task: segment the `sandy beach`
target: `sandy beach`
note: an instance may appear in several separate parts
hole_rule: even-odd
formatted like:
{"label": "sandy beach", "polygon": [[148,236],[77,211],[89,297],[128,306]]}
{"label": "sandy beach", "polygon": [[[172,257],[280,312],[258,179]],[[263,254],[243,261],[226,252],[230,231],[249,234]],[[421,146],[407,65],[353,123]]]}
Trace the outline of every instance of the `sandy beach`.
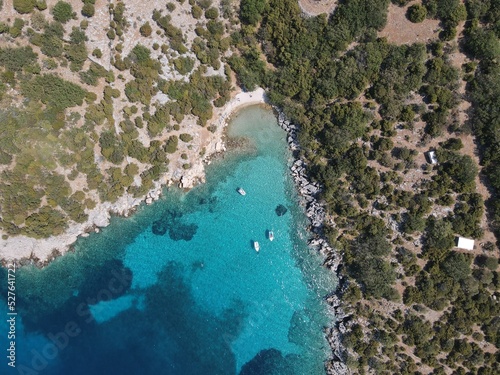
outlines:
{"label": "sandy beach", "polygon": [[[193,164],[192,168],[186,171],[179,167],[171,168],[160,180],[150,192],[141,198],[135,198],[129,194],[126,194],[113,204],[106,202],[98,204],[94,209],[86,211],[90,217],[83,223],[74,223],[70,224],[64,234],[43,239],[36,239],[24,236],[13,236],[6,239],[0,239],[0,259],[5,263],[16,261],[23,259],[29,259],[38,264],[43,264],[49,261],[54,257],[67,252],[72,244],[81,236],[93,231],[99,231],[99,228],[109,225],[109,220],[112,214],[127,216],[133,211],[135,207],[144,202],[148,204],[159,198],[163,187],[168,185],[177,184],[183,188],[188,189],[201,182],[205,182],[205,164],[210,157],[225,150],[224,140],[224,132],[228,121],[234,112],[246,106],[265,103],[264,89],[260,89],[250,92],[235,91],[231,100],[221,108],[215,109],[215,114],[210,124],[217,125],[217,130],[209,136],[206,136],[199,140],[199,147],[207,149],[205,155],[192,158]],[[197,128],[193,127],[193,138],[198,136]]]}

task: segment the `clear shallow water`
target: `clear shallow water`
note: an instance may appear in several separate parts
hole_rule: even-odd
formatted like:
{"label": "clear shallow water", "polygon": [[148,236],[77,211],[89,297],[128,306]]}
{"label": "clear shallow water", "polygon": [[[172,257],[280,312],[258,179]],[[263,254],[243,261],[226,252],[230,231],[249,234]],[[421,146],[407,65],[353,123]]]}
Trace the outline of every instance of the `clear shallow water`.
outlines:
{"label": "clear shallow water", "polygon": [[[186,193],[173,189],[165,190],[164,198],[154,205],[141,207],[131,219],[117,218],[99,234],[78,241],[75,252],[60,258],[43,270],[25,268],[17,272],[17,303],[19,314],[16,329],[17,368],[9,370],[6,357],[0,364],[1,373],[44,374],[284,374],[321,374],[329,350],[321,329],[330,321],[322,296],[334,288],[334,279],[321,265],[321,260],[306,247],[305,217],[297,205],[296,194],[286,166],[290,156],[286,147],[285,134],[277,125],[273,113],[259,107],[251,107],[240,112],[231,125],[229,134],[234,137],[245,137],[249,140],[209,167],[206,183]],[[2,349],[10,347],[6,342],[7,325],[3,318],[0,324]],[[280,203],[288,209],[286,215],[278,216],[275,209]],[[268,241],[265,231],[274,230],[275,241]],[[260,242],[260,253],[253,250],[252,241]],[[0,315],[6,317],[6,304],[1,302]],[[237,187],[244,187],[247,196],[237,194]],[[0,270],[1,280],[6,280],[5,270]]]}

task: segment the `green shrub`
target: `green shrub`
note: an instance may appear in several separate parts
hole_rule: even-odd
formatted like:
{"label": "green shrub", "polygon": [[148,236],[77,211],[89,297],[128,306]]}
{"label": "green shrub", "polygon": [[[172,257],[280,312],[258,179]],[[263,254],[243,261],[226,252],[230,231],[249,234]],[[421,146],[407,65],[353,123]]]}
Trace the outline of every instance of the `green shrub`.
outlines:
{"label": "green shrub", "polygon": [[457,151],[463,148],[463,144],[460,138],[451,138],[447,140],[441,145],[441,146],[446,149],[449,150]]}
{"label": "green shrub", "polygon": [[21,35],[23,27],[24,27],[24,22],[22,19],[18,18],[17,17],[14,21],[13,26],[9,28],[9,34],[14,38],[15,38]]}
{"label": "green shrub", "polygon": [[418,215],[406,215],[404,223],[403,221],[402,229],[404,233],[411,234],[415,232],[420,232],[424,230],[425,226],[425,219]]}
{"label": "green shrub", "polygon": [[12,156],[5,152],[1,150],[0,151],[0,164],[3,165],[8,165],[10,164],[12,160]]}
{"label": "green shrub", "polygon": [[221,7],[222,14],[225,19],[231,19],[233,15],[233,10],[232,1],[230,0],[222,0],[220,5]]}
{"label": "green shrub", "polygon": [[424,247],[424,253],[429,260],[439,261],[445,258],[448,252],[454,245],[454,236],[451,223],[431,216],[428,220],[427,224]]}
{"label": "green shrub", "polygon": [[149,22],[147,22],[140,27],[140,31],[141,35],[145,37],[149,37],[151,35],[152,31],[151,24],[150,26]]}
{"label": "green shrub", "polygon": [[203,14],[203,10],[197,5],[193,5],[191,9],[191,13],[194,18],[197,19],[201,18],[202,14]]}
{"label": "green shrub", "polygon": [[14,8],[17,12],[22,14],[31,13],[36,4],[35,0],[13,0],[13,6]]}
{"label": "green shrub", "polygon": [[45,0],[38,0],[35,5],[38,10],[41,11],[46,10],[47,8],[47,4]]}
{"label": "green shrub", "polygon": [[44,35],[42,40],[41,51],[44,54],[49,57],[60,57],[64,51],[63,46],[62,40],[56,36],[52,36]]}
{"label": "green shrub", "polygon": [[124,171],[127,176],[132,177],[136,176],[138,173],[139,169],[137,165],[133,163],[129,163],[131,164],[127,164]]}
{"label": "green shrub", "polygon": [[79,71],[83,68],[83,65],[86,60],[88,56],[88,52],[86,48],[85,43],[79,44],[73,44],[66,46],[65,51],[65,56],[70,62],[70,70],[74,72]]}
{"label": "green shrub", "polygon": [[68,22],[73,16],[73,10],[71,4],[67,3],[63,1],[58,1],[52,10],[52,13],[55,20],[59,22],[64,23]]}
{"label": "green shrub", "polygon": [[212,0],[197,0],[198,5],[203,9],[208,9],[212,4]]}
{"label": "green shrub", "polygon": [[83,82],[89,85],[96,86],[98,83],[98,79],[102,77],[105,77],[108,73],[102,66],[92,62],[90,65],[89,69],[86,71],[80,72],[80,77],[82,81]]}
{"label": "green shrub", "polygon": [[454,251],[450,251],[450,252],[440,265],[440,268],[444,271],[446,275],[452,277],[456,282],[460,282],[468,278],[471,273],[471,257],[467,254],[461,253]]}
{"label": "green shrub", "polygon": [[500,56],[500,41],[499,39],[493,30],[481,28],[475,28],[470,31],[467,38],[465,42],[465,46],[466,50],[476,58],[483,59],[494,59]]}
{"label": "green shrub", "polygon": [[173,135],[169,137],[166,143],[164,148],[166,153],[175,153],[177,149],[178,144],[178,140],[177,136]]}
{"label": "green shrub", "polygon": [[415,23],[419,23],[424,21],[427,16],[427,10],[426,8],[419,4],[415,4],[411,6],[410,6],[407,11],[406,16],[411,22]]}
{"label": "green shrub", "polygon": [[9,29],[9,25],[3,22],[0,22],[0,35],[8,31]]}
{"label": "green shrub", "polygon": [[498,259],[494,257],[490,257],[483,255],[481,255],[477,257],[475,261],[479,266],[488,268],[488,269],[495,272],[498,266]]}
{"label": "green shrub", "polygon": [[114,40],[116,36],[114,29],[110,28],[107,32],[107,36],[110,40]]}
{"label": "green shrub", "polygon": [[455,183],[453,188],[457,192],[466,192],[472,190],[475,184],[475,178],[478,172],[477,165],[471,157],[467,155],[451,154],[449,159],[441,164],[439,171],[444,173],[450,177]]}
{"label": "green shrub", "polygon": [[93,4],[86,2],[83,6],[81,12],[82,15],[89,18],[94,16],[95,12],[95,8]]}
{"label": "green shrub", "polygon": [[190,134],[184,133],[183,133],[179,135],[179,137],[182,141],[186,143],[190,142],[193,138]]}
{"label": "green shrub", "polygon": [[150,51],[147,47],[143,46],[144,45],[137,44],[132,50],[129,56],[131,60],[136,62],[140,64],[140,63],[144,63],[149,61],[151,52]]}
{"label": "green shrub", "polygon": [[189,57],[179,57],[173,61],[175,69],[182,75],[185,75],[192,71],[193,68],[195,63],[194,59],[193,59]]}
{"label": "green shrub", "polygon": [[240,18],[244,23],[252,25],[256,25],[262,18],[262,14],[266,8],[267,4],[266,0],[242,0],[240,6]]}
{"label": "green shrub", "polygon": [[391,139],[389,138],[379,138],[374,144],[373,146],[375,150],[382,151],[382,152],[391,150],[393,147],[393,143]]}
{"label": "green shrub", "polygon": [[218,10],[216,8],[212,7],[211,7],[205,11],[205,17],[208,19],[214,19],[218,18],[219,14]]}

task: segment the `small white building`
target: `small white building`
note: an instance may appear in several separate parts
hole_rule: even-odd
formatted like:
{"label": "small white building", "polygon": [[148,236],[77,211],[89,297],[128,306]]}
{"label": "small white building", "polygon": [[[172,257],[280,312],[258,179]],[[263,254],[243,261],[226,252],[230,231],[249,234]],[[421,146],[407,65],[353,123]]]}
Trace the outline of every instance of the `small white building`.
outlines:
{"label": "small white building", "polygon": [[474,246],[474,241],[475,240],[466,238],[460,237],[458,237],[457,240],[457,247],[462,249],[469,250],[473,250]]}
{"label": "small white building", "polygon": [[433,164],[437,164],[438,162],[436,154],[436,152],[432,150],[430,151],[429,151],[425,154],[429,163]]}

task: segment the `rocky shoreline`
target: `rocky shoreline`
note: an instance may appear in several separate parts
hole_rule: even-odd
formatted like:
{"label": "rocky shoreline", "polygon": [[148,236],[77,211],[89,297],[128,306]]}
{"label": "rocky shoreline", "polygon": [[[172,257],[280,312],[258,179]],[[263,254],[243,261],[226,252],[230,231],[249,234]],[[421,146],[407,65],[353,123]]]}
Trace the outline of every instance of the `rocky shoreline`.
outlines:
{"label": "rocky shoreline", "polygon": [[314,236],[309,242],[309,246],[320,252],[325,258],[324,265],[337,275],[339,282],[335,291],[330,295],[326,297],[326,301],[332,308],[336,318],[333,327],[325,327],[325,334],[332,351],[332,358],[324,365],[327,375],[346,375],[351,373],[346,365],[347,351],[342,342],[342,337],[348,330],[352,320],[351,315],[345,312],[341,298],[347,286],[347,281],[340,275],[339,270],[341,262],[341,254],[330,246],[325,239],[323,233],[323,224],[326,213],[324,206],[315,198],[321,190],[321,186],[316,182],[311,182],[306,172],[306,162],[297,156],[300,147],[297,138],[298,126],[290,123],[278,108],[274,108],[278,114],[278,122],[280,127],[287,132],[287,142],[294,156],[295,160],[290,168],[292,176],[299,192],[301,200],[300,204],[304,206],[306,214],[311,223],[311,232]]}

